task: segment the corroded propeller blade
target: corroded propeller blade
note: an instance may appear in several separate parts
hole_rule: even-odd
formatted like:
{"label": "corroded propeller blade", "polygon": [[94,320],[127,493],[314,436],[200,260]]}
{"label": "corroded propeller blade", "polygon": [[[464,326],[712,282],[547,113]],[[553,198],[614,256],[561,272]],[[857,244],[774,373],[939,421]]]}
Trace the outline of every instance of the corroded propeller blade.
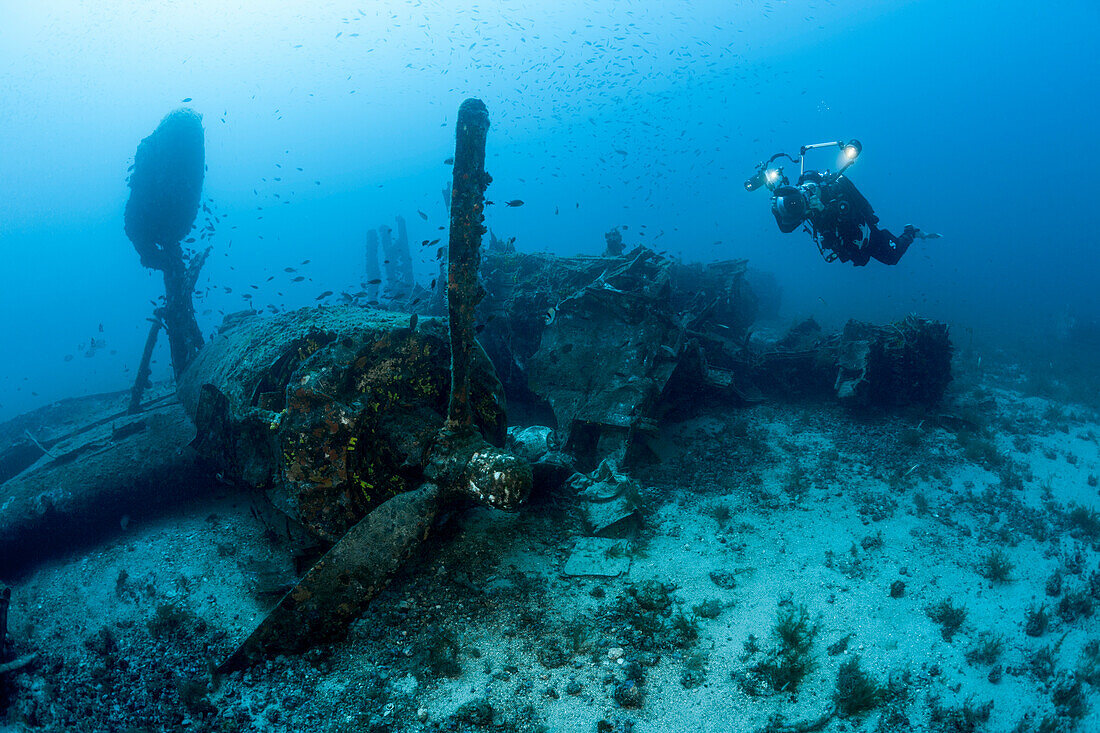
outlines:
{"label": "corroded propeller blade", "polygon": [[283,597],[277,606],[219,668],[218,672],[227,672],[247,666],[262,657],[274,654],[299,652],[319,641],[335,639],[346,633],[349,623],[357,617],[426,536],[437,513],[441,491],[434,484],[426,483],[417,490],[400,494],[382,503],[358,523],[311,568],[297,585]]}

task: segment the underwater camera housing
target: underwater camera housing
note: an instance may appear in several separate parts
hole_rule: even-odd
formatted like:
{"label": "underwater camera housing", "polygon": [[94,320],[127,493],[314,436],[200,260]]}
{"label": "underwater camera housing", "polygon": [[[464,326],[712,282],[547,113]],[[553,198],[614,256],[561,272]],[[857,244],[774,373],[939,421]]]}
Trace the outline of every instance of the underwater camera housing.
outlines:
{"label": "underwater camera housing", "polygon": [[810,204],[806,194],[801,186],[797,187],[785,185],[775,189],[771,201],[772,212],[781,232],[789,233],[795,230],[809,214]]}
{"label": "underwater camera housing", "polygon": [[[753,191],[765,185],[773,193],[771,201],[772,212],[782,232],[789,233],[799,226],[812,209],[822,207],[819,195],[819,184],[815,182],[802,183],[807,177],[804,163],[807,152],[817,149],[835,147],[842,151],[836,172],[825,171],[822,175],[811,171],[811,176],[823,183],[837,179],[859,156],[862,151],[862,144],[856,138],[846,142],[840,141],[819,143],[801,146],[798,158],[785,153],[777,153],[758,165],[754,173],[744,184],[746,191]],[[799,163],[800,169],[798,186],[791,186],[781,167],[771,167],[772,163],[782,156]],[[841,215],[846,217],[848,204],[841,201]]]}

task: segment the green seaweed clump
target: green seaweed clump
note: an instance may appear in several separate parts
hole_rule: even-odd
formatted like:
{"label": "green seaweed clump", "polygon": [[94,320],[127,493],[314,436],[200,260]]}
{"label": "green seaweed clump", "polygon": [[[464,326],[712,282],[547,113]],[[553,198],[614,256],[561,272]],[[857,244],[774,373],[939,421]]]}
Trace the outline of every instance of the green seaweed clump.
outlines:
{"label": "green seaweed clump", "polygon": [[468,702],[460,706],[453,715],[454,720],[479,728],[489,728],[493,722],[495,711],[488,699],[480,698]]}
{"label": "green seaweed clump", "polygon": [[938,697],[929,697],[931,731],[935,733],[973,733],[978,730],[989,720],[993,706],[992,700],[980,705],[975,703],[972,697],[967,699],[957,706],[942,706]]}
{"label": "green seaweed clump", "polygon": [[1070,676],[1060,678],[1053,688],[1051,695],[1052,701],[1058,714],[1075,721],[1080,720],[1088,710],[1088,702],[1083,687],[1083,683],[1081,679]]}
{"label": "green seaweed clump", "polygon": [[927,614],[931,620],[941,626],[941,633],[945,641],[951,642],[955,633],[959,630],[966,618],[967,613],[964,606],[954,606],[949,599],[944,599],[927,610]]}
{"label": "green seaweed clump", "polygon": [[838,670],[835,690],[833,698],[839,713],[845,717],[862,714],[875,708],[884,700],[885,691],[874,678],[862,669],[858,654],[844,662]]}
{"label": "green seaweed clump", "polygon": [[580,654],[589,648],[593,639],[592,625],[593,620],[582,614],[574,617],[564,622],[561,628],[561,634],[566,643],[566,650],[574,654]]}
{"label": "green seaweed clump", "polygon": [[960,431],[956,436],[964,457],[968,461],[994,470],[1002,466],[1006,460],[1005,456],[999,452],[995,443],[989,438],[970,431]]}
{"label": "green seaweed clump", "polygon": [[1076,674],[1077,678],[1082,680],[1093,686],[1094,688],[1100,686],[1100,639],[1091,639],[1085,646],[1082,655]]}
{"label": "green seaweed clump", "polygon": [[1100,539],[1100,513],[1095,509],[1078,505],[1075,505],[1068,515],[1068,519],[1075,533],[1079,534],[1086,538],[1094,540]]}
{"label": "green seaweed clump", "polygon": [[1086,590],[1080,589],[1065,594],[1059,602],[1057,609],[1059,617],[1067,624],[1073,623],[1082,618],[1088,618],[1092,616],[1094,611],[1093,599]]}
{"label": "green seaweed clump", "polygon": [[706,677],[706,670],[708,659],[707,655],[702,652],[697,652],[685,658],[683,670],[681,674],[681,684],[686,689],[693,689],[703,684]]}
{"label": "green seaweed clump", "polygon": [[982,558],[979,567],[979,571],[981,575],[995,584],[1003,584],[1009,581],[1011,572],[1015,566],[1006,553],[999,548],[995,548],[987,555]]}
{"label": "green seaweed clump", "polygon": [[630,587],[612,604],[601,608],[597,619],[600,623],[612,625],[618,632],[618,642],[621,646],[647,651],[662,649],[687,649],[699,639],[699,622],[695,615],[685,613],[678,603],[674,604],[673,587],[657,581],[647,581]]}
{"label": "green seaweed clump", "polygon": [[680,648],[685,648],[695,643],[699,637],[699,623],[695,615],[688,616],[683,610],[678,608],[671,618],[670,624],[671,636],[674,645]]}
{"label": "green seaweed clump", "polygon": [[195,633],[202,633],[206,628],[205,622],[189,609],[173,603],[164,602],[158,605],[152,618],[147,623],[150,634],[157,638],[163,638],[185,637]]}
{"label": "green seaweed clump", "polygon": [[703,618],[712,620],[718,618],[722,609],[722,603],[717,599],[709,599],[694,606],[692,610],[694,615]]}
{"label": "green seaweed clump", "polygon": [[965,657],[968,663],[976,665],[981,664],[992,665],[999,659],[1004,647],[1004,637],[988,632],[982,632],[974,646],[965,653]]}
{"label": "green seaweed clump", "polygon": [[1056,647],[1048,645],[1032,651],[1026,660],[1026,669],[1034,679],[1045,683],[1053,678],[1057,664]]}
{"label": "green seaweed clump", "polygon": [[812,647],[819,630],[819,624],[811,620],[810,613],[804,605],[780,608],[772,633],[777,641],[776,646],[760,661],[752,665],[749,670],[750,674],[742,683],[747,692],[760,693],[757,683],[763,682],[774,692],[793,692],[813,668]]}
{"label": "green seaweed clump", "polygon": [[715,502],[708,507],[707,512],[718,524],[719,529],[725,529],[732,516],[732,510],[728,503],[722,502]]}

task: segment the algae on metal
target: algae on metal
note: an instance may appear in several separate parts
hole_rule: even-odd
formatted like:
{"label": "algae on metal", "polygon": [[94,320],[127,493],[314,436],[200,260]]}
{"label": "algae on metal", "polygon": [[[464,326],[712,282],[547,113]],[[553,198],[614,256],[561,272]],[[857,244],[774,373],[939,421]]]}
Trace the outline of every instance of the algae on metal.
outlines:
{"label": "algae on metal", "polygon": [[[273,503],[325,541],[334,542],[374,507],[394,495],[417,488],[424,479],[423,470],[446,415],[450,376],[446,326],[437,319],[421,318],[413,329],[408,315],[348,306],[301,310],[273,317],[246,316],[214,338],[204,349],[181,380],[178,394],[197,425],[196,449],[213,461],[226,479],[267,490]],[[478,428],[496,445],[504,444],[505,418],[503,393],[486,356],[474,350],[472,415]]]}

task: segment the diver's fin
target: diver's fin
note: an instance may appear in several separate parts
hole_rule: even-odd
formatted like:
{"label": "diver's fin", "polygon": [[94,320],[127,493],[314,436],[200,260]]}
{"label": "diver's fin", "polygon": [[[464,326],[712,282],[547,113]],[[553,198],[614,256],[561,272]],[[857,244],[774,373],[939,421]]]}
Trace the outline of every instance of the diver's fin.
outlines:
{"label": "diver's fin", "polygon": [[942,238],[941,233],[925,232],[910,224],[907,224],[904,229],[904,233],[912,233],[914,238],[927,239],[937,239]]}

